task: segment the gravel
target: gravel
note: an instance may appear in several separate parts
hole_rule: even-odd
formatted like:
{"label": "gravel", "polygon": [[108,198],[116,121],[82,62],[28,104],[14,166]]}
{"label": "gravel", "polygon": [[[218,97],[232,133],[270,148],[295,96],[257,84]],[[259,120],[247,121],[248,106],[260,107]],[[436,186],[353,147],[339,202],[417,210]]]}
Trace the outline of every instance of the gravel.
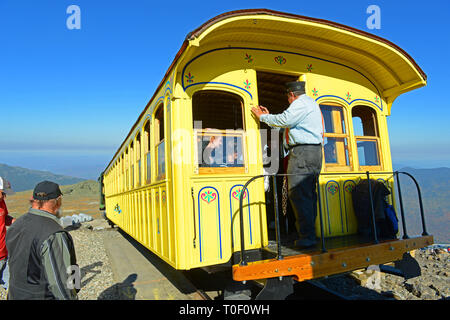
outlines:
{"label": "gravel", "polygon": [[74,241],[77,259],[81,272],[81,289],[78,294],[78,300],[113,300],[119,298],[114,294],[116,290],[107,290],[111,287],[114,287],[115,283],[113,273],[111,268],[110,261],[104,246],[103,233],[110,232],[108,229],[94,230],[83,227],[70,232]]}
{"label": "gravel", "polygon": [[421,269],[421,275],[417,277],[406,280],[401,277],[393,275],[381,273],[377,271],[361,271],[321,280],[321,283],[330,289],[339,293],[349,299],[356,300],[450,300],[450,279],[449,275],[450,265],[450,255],[446,250],[423,249],[416,251],[415,258]]}

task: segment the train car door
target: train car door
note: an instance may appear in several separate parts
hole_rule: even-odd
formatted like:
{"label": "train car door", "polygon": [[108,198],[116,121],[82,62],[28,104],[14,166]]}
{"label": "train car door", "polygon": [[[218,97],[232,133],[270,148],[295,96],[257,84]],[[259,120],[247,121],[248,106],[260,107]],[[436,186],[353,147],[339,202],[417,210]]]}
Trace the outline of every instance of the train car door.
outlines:
{"label": "train car door", "polygon": [[[298,80],[298,76],[289,75],[257,71],[257,79],[258,97],[259,105],[265,106],[271,114],[278,114],[283,112],[289,105],[286,94],[285,83]],[[264,174],[280,174],[286,172],[287,164],[287,159],[285,156],[283,146],[284,129],[272,128],[263,122],[260,122],[260,130],[263,154]],[[284,177],[277,177],[277,191],[279,208],[281,233],[284,234],[295,232],[295,218],[287,196],[287,185]],[[272,180],[268,178],[265,179],[267,220],[268,224],[269,239],[275,239],[274,228],[274,192]]]}

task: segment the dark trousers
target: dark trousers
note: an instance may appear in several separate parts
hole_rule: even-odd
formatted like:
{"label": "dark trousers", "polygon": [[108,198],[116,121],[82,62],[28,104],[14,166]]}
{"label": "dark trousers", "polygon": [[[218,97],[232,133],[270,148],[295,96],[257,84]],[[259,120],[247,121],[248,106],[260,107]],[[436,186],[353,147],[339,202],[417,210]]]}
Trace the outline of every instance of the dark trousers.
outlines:
{"label": "dark trousers", "polygon": [[288,194],[296,219],[296,227],[300,237],[314,240],[316,236],[315,231],[315,221],[317,214],[317,202],[316,181],[314,175],[320,173],[322,165],[322,145],[302,145],[294,147],[290,150],[287,174],[314,174],[312,175],[304,175],[288,176]]}

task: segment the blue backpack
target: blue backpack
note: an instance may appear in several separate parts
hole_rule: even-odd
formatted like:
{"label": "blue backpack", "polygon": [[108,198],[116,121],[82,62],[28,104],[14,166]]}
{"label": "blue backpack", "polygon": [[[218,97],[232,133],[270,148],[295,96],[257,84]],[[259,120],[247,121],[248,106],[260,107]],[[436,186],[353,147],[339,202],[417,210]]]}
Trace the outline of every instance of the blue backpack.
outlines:
{"label": "blue backpack", "polygon": [[386,218],[389,226],[392,230],[392,231],[395,236],[398,232],[398,220],[394,207],[391,205],[387,204],[385,210]]}

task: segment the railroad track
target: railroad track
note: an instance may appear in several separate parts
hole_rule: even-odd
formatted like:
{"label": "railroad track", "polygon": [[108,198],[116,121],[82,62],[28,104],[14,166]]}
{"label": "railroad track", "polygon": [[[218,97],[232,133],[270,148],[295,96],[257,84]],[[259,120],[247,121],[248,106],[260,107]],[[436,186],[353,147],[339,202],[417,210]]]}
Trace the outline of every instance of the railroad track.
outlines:
{"label": "railroad track", "polygon": [[184,277],[189,284],[194,288],[195,288],[195,292],[200,299],[201,300],[214,300],[214,298],[209,295],[198,283],[198,279],[189,271],[182,271]]}
{"label": "railroad track", "polygon": [[311,280],[313,281],[306,281],[299,283],[294,284],[294,292],[293,296],[294,300],[350,300],[341,294],[330,289],[324,286],[324,285],[317,281]]}
{"label": "railroad track", "polygon": [[[184,275],[196,290],[196,292],[202,300],[253,300],[262,289],[264,285],[264,282],[250,281],[245,286],[240,283],[234,282],[235,286],[243,286],[241,291],[237,290],[234,295],[230,295],[224,298],[224,293],[223,289],[229,284],[230,271],[226,271],[218,273],[210,274],[203,270],[197,269],[188,271],[183,271]],[[286,300],[349,300],[345,296],[326,287],[318,281],[313,280],[309,281],[299,282],[294,283],[294,293],[288,296]]]}

